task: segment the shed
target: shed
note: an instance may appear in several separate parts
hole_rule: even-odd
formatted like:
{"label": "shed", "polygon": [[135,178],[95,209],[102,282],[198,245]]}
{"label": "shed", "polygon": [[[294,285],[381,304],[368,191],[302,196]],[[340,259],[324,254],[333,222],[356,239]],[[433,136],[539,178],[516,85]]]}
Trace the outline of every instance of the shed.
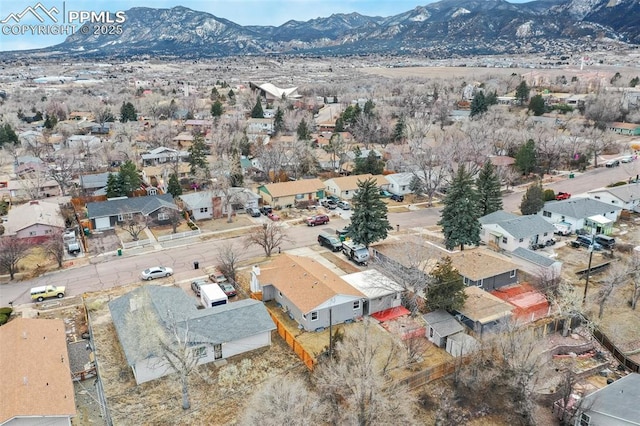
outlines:
{"label": "shed", "polygon": [[363,305],[363,315],[370,315],[388,309],[400,306],[403,287],[380,272],[374,269],[364,271],[342,276],[342,279],[366,296]]}
{"label": "shed", "polygon": [[480,336],[485,332],[495,330],[505,323],[510,320],[514,307],[508,303],[503,301],[497,297],[477,287],[466,287],[465,291],[467,298],[463,307],[458,309],[459,319],[468,327]]}
{"label": "shed", "polygon": [[426,330],[426,337],[437,346],[442,348],[447,347],[447,339],[453,335],[463,332],[464,328],[453,316],[444,310],[439,310],[422,315],[427,325]]}
{"label": "shed", "polygon": [[475,351],[480,347],[480,342],[472,336],[464,333],[458,333],[451,336],[447,339],[446,346],[446,351],[450,354],[455,357],[463,356]]}

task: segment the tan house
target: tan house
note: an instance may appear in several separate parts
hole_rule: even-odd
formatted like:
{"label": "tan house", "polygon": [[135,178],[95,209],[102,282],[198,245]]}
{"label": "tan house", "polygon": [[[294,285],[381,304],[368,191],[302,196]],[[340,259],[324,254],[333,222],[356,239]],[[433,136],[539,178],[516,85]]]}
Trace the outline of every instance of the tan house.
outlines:
{"label": "tan house", "polygon": [[39,319],[17,318],[0,327],[0,340],[5,350],[0,351],[0,373],[3,384],[0,388],[0,425],[33,425],[70,426],[72,417],[76,415],[75,401],[66,336],[65,324],[62,319]]}
{"label": "tan house", "polygon": [[61,214],[60,206],[55,203],[49,203],[45,201],[35,200],[25,204],[14,206],[8,213],[8,220],[5,225],[6,231],[6,235],[14,235],[20,238],[32,238],[38,240],[43,240],[51,237],[57,231],[63,231],[65,228],[65,221]]}
{"label": "tan house", "polygon": [[294,181],[275,183],[262,185],[257,188],[258,194],[262,197],[264,204],[268,204],[274,207],[282,207],[293,206],[297,203],[304,201],[311,201],[315,202],[317,199],[324,198],[324,189],[325,185],[317,178],[305,179]]}
{"label": "tan house", "polygon": [[471,286],[464,289],[467,298],[463,307],[457,310],[456,318],[472,330],[479,336],[486,332],[498,331],[510,320],[514,306],[487,292],[478,287]]}
{"label": "tan house", "polygon": [[492,291],[501,287],[518,283],[518,274],[517,276],[518,265],[512,262],[506,257],[482,248],[473,249],[457,252],[451,255],[452,264],[458,272],[463,278],[465,285],[479,287],[487,291]]}
{"label": "tan house", "polygon": [[328,195],[333,195],[343,199],[351,199],[357,190],[358,188],[357,181],[365,181],[372,177],[376,179],[378,188],[383,189],[387,189],[389,185],[389,181],[382,175],[362,174],[364,175],[352,175],[329,179],[323,183]]}

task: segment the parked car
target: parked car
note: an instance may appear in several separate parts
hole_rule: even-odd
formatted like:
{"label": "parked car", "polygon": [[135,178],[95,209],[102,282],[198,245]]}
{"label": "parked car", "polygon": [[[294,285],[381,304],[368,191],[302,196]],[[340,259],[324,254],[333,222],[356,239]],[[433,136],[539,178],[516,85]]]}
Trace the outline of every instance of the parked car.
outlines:
{"label": "parked car", "polygon": [[246,212],[252,217],[259,217],[261,216],[261,212],[259,209],[252,207],[248,207],[250,208],[246,208]]}
{"label": "parked car", "polygon": [[390,197],[390,199],[398,202],[403,202],[404,200],[404,196],[402,195],[392,194]]}
{"label": "parked car", "polygon": [[237,295],[236,289],[235,288],[232,284],[228,282],[223,282],[225,283],[219,283],[220,288],[222,289],[227,296],[228,297],[233,297]]}
{"label": "parked car", "polygon": [[605,163],[606,167],[610,168],[612,167],[616,167],[620,165],[620,161],[618,160],[611,160]]}
{"label": "parked car", "polygon": [[571,194],[566,192],[558,192],[555,199],[558,200],[564,200],[569,199],[571,198]]}
{"label": "parked car", "polygon": [[323,214],[321,215],[317,215],[309,217],[306,220],[307,225],[310,226],[323,225],[329,222],[330,221],[328,216]]}
{"label": "parked car", "polygon": [[141,274],[141,278],[144,280],[151,280],[156,278],[167,277],[173,275],[173,269],[168,267],[156,266],[144,270]]}
{"label": "parked car", "polygon": [[327,200],[332,201],[336,203],[338,203],[340,200],[340,198],[336,196],[332,195],[326,196]]}
{"label": "parked car", "polygon": [[40,302],[47,298],[51,298],[55,297],[57,298],[61,298],[65,296],[66,287],[62,286],[47,285],[31,288],[30,295],[31,293],[31,299]]}
{"label": "parked car", "polygon": [[392,194],[389,192],[383,189],[381,189],[379,193],[382,198],[387,198],[391,197]]}
{"label": "parked car", "polygon": [[319,234],[317,240],[320,245],[328,248],[335,252],[341,251],[342,247],[342,243],[339,238],[326,232],[322,232],[324,233]]}
{"label": "parked car", "polygon": [[200,296],[201,292],[201,286],[209,284],[206,280],[202,279],[198,279],[191,282],[191,288],[198,297]]}
{"label": "parked car", "polygon": [[219,269],[215,268],[209,273],[209,278],[212,282],[217,283],[226,282],[227,280],[226,276],[219,270]]}
{"label": "parked car", "polygon": [[275,221],[279,221],[280,219],[280,218],[276,213],[272,212],[271,212],[267,214],[267,216],[270,220]]}
{"label": "parked car", "polygon": [[345,241],[348,235],[348,230],[346,227],[340,230],[336,230],[336,234],[339,238],[341,241]]}
{"label": "parked car", "polygon": [[345,201],[338,201],[336,206],[344,210],[350,210],[351,207],[349,203]]}
{"label": "parked car", "polygon": [[335,201],[328,199],[321,201],[321,205],[326,208],[332,210],[337,208],[337,204]]}
{"label": "parked car", "polygon": [[273,209],[272,207],[268,205],[265,205],[260,208],[260,211],[263,215],[268,216],[269,213],[272,213]]}
{"label": "parked car", "polygon": [[614,248],[616,242],[615,238],[606,235],[600,234],[599,234],[595,236],[595,241],[599,244],[603,246],[605,248],[610,250]]}
{"label": "parked car", "polygon": [[621,163],[631,163],[634,159],[634,157],[630,155],[629,156],[625,156],[620,159]]}
{"label": "parked car", "polygon": [[595,241],[593,241],[591,236],[587,235],[580,235],[571,243],[573,247],[584,247],[588,248],[593,245],[593,250],[598,251],[603,249],[602,245]]}
{"label": "parked car", "polygon": [[67,251],[68,249],[68,253],[75,256],[81,252],[81,248],[79,243],[76,241],[73,242],[68,244]]}

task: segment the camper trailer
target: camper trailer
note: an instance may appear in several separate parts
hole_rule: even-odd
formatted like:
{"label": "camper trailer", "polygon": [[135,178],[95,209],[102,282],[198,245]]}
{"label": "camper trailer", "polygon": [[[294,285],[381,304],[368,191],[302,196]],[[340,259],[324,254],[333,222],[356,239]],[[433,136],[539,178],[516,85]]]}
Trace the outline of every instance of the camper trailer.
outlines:
{"label": "camper trailer", "polygon": [[228,303],[228,297],[218,284],[208,284],[200,286],[200,293],[201,301],[202,305],[206,308],[210,308],[216,306],[223,305]]}

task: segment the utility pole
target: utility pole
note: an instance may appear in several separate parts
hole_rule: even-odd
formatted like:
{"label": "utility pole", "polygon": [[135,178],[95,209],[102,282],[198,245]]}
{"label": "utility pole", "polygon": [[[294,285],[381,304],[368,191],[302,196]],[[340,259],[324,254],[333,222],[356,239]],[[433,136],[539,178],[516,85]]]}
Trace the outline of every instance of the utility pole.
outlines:
{"label": "utility pole", "polygon": [[592,242],[588,249],[589,253],[589,259],[587,272],[585,285],[582,303],[583,307],[584,306],[586,302],[587,293],[589,281],[591,269],[593,252],[595,236],[592,236]]}
{"label": "utility pole", "polygon": [[333,347],[332,328],[332,310],[333,309],[329,308],[329,334],[330,332],[329,339],[329,358],[332,359]]}

